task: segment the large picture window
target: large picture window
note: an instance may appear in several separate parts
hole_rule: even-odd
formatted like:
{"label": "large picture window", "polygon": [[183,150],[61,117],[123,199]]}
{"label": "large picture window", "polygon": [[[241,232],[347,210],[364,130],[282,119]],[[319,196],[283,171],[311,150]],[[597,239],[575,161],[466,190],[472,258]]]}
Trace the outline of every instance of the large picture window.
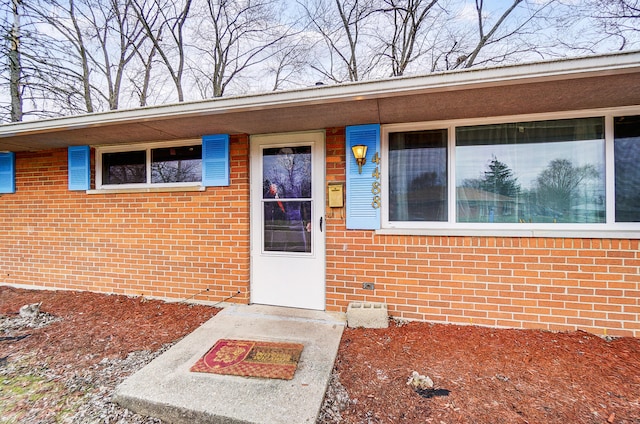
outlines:
{"label": "large picture window", "polygon": [[496,118],[466,122],[430,123],[422,130],[418,124],[388,126],[383,128],[383,157],[387,162],[383,176],[383,228],[472,230],[495,229],[509,231],[525,230],[532,234],[537,231],[578,231],[590,229],[598,231],[634,231],[628,224],[640,222],[640,136],[640,114],[617,114],[609,112],[606,116],[572,117],[568,119],[528,119],[499,122]]}
{"label": "large picture window", "polygon": [[124,187],[129,186],[133,187],[145,185],[151,186],[160,185],[183,185],[189,183],[200,182],[202,178],[202,147],[200,143],[193,142],[182,144],[159,144],[136,146],[134,150],[119,150],[115,148],[104,148],[99,150],[98,157],[100,171],[98,185],[102,187],[108,186]]}
{"label": "large picture window", "polygon": [[528,122],[464,127],[456,128],[456,166],[457,222],[515,223],[599,223],[605,221],[605,150],[603,117],[578,119]]}

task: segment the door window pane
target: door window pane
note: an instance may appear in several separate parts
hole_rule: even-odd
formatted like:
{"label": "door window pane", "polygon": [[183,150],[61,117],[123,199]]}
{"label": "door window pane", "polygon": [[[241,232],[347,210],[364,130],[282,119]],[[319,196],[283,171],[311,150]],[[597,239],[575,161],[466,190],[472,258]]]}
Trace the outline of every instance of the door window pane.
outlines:
{"label": "door window pane", "polygon": [[277,252],[311,252],[311,201],[270,200],[264,202],[264,251]]}
{"label": "door window pane", "polygon": [[193,145],[152,149],[151,152],[152,161],[151,166],[151,183],[196,182],[201,181],[202,165],[202,149],[201,145]]}
{"label": "door window pane", "polygon": [[391,133],[389,137],[389,217],[390,221],[447,221],[447,129]]}
{"label": "door window pane", "polygon": [[275,148],[264,149],[263,154],[263,165],[264,199],[276,196],[281,199],[287,198],[290,199],[307,198],[311,197],[311,146],[299,146],[297,147]]}
{"label": "door window pane", "polygon": [[263,250],[270,252],[300,252],[311,253],[311,239],[312,235],[311,214],[312,203],[311,198],[312,189],[311,180],[312,172],[311,159],[311,146],[296,146],[298,147],[270,148],[263,150],[263,218],[264,228],[263,237],[264,243]]}
{"label": "door window pane", "polygon": [[614,118],[614,137],[615,173],[615,216],[616,222],[640,222],[640,116],[626,116]]}
{"label": "door window pane", "polygon": [[460,127],[456,128],[456,170],[457,222],[517,223],[600,223],[605,221],[605,157],[604,122],[602,118],[574,119]]}
{"label": "door window pane", "polygon": [[112,184],[121,184],[142,183],[146,183],[146,151],[134,151],[110,153],[104,153],[102,156],[102,183],[107,185]]}

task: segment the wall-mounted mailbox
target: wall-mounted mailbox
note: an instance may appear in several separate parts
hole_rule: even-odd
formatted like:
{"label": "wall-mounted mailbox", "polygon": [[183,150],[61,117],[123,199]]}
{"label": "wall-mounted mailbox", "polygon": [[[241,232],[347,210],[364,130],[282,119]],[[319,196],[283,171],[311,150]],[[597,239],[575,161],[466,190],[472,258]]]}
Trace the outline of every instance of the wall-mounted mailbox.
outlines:
{"label": "wall-mounted mailbox", "polygon": [[339,208],[344,207],[344,191],[343,187],[344,187],[343,183],[329,183],[328,187],[329,203],[329,207],[334,208]]}

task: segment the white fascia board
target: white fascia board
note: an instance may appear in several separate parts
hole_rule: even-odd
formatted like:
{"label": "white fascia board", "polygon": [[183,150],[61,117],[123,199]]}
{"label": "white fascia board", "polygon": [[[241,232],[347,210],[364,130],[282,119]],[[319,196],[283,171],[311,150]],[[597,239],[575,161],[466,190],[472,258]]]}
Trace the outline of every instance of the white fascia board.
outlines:
{"label": "white fascia board", "polygon": [[417,76],[322,86],[261,94],[227,97],[166,105],[146,107],[128,110],[120,110],[0,125],[0,138],[22,135],[61,131],[130,122],[134,123],[181,117],[223,114],[233,112],[262,110],[266,109],[362,100],[495,86],[607,75],[621,74],[640,70],[640,50],[626,53],[559,60],[493,68],[482,68]]}

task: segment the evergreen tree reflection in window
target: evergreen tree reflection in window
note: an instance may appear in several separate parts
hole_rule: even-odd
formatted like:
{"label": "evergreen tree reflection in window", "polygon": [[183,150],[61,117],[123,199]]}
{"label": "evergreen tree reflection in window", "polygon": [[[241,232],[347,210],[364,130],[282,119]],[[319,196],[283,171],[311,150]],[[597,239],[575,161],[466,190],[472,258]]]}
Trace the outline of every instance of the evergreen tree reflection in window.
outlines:
{"label": "evergreen tree reflection in window", "polygon": [[[456,154],[455,158],[457,222],[494,223],[601,223],[605,221],[605,155],[604,122],[603,117],[583,118],[481,125],[456,128]],[[500,180],[517,179],[518,190],[511,190],[506,186],[499,190]],[[480,181],[475,185],[469,184],[474,180]],[[490,180],[498,184],[492,186]]]}
{"label": "evergreen tree reflection in window", "polygon": [[468,179],[463,181],[462,186],[458,191],[460,196],[464,195],[467,200],[465,207],[459,207],[458,212],[459,216],[475,214],[488,217],[488,222],[494,222],[497,213],[500,217],[514,216],[514,220],[519,214],[519,205],[518,198],[522,190],[517,178],[510,167],[493,156],[482,179]]}

